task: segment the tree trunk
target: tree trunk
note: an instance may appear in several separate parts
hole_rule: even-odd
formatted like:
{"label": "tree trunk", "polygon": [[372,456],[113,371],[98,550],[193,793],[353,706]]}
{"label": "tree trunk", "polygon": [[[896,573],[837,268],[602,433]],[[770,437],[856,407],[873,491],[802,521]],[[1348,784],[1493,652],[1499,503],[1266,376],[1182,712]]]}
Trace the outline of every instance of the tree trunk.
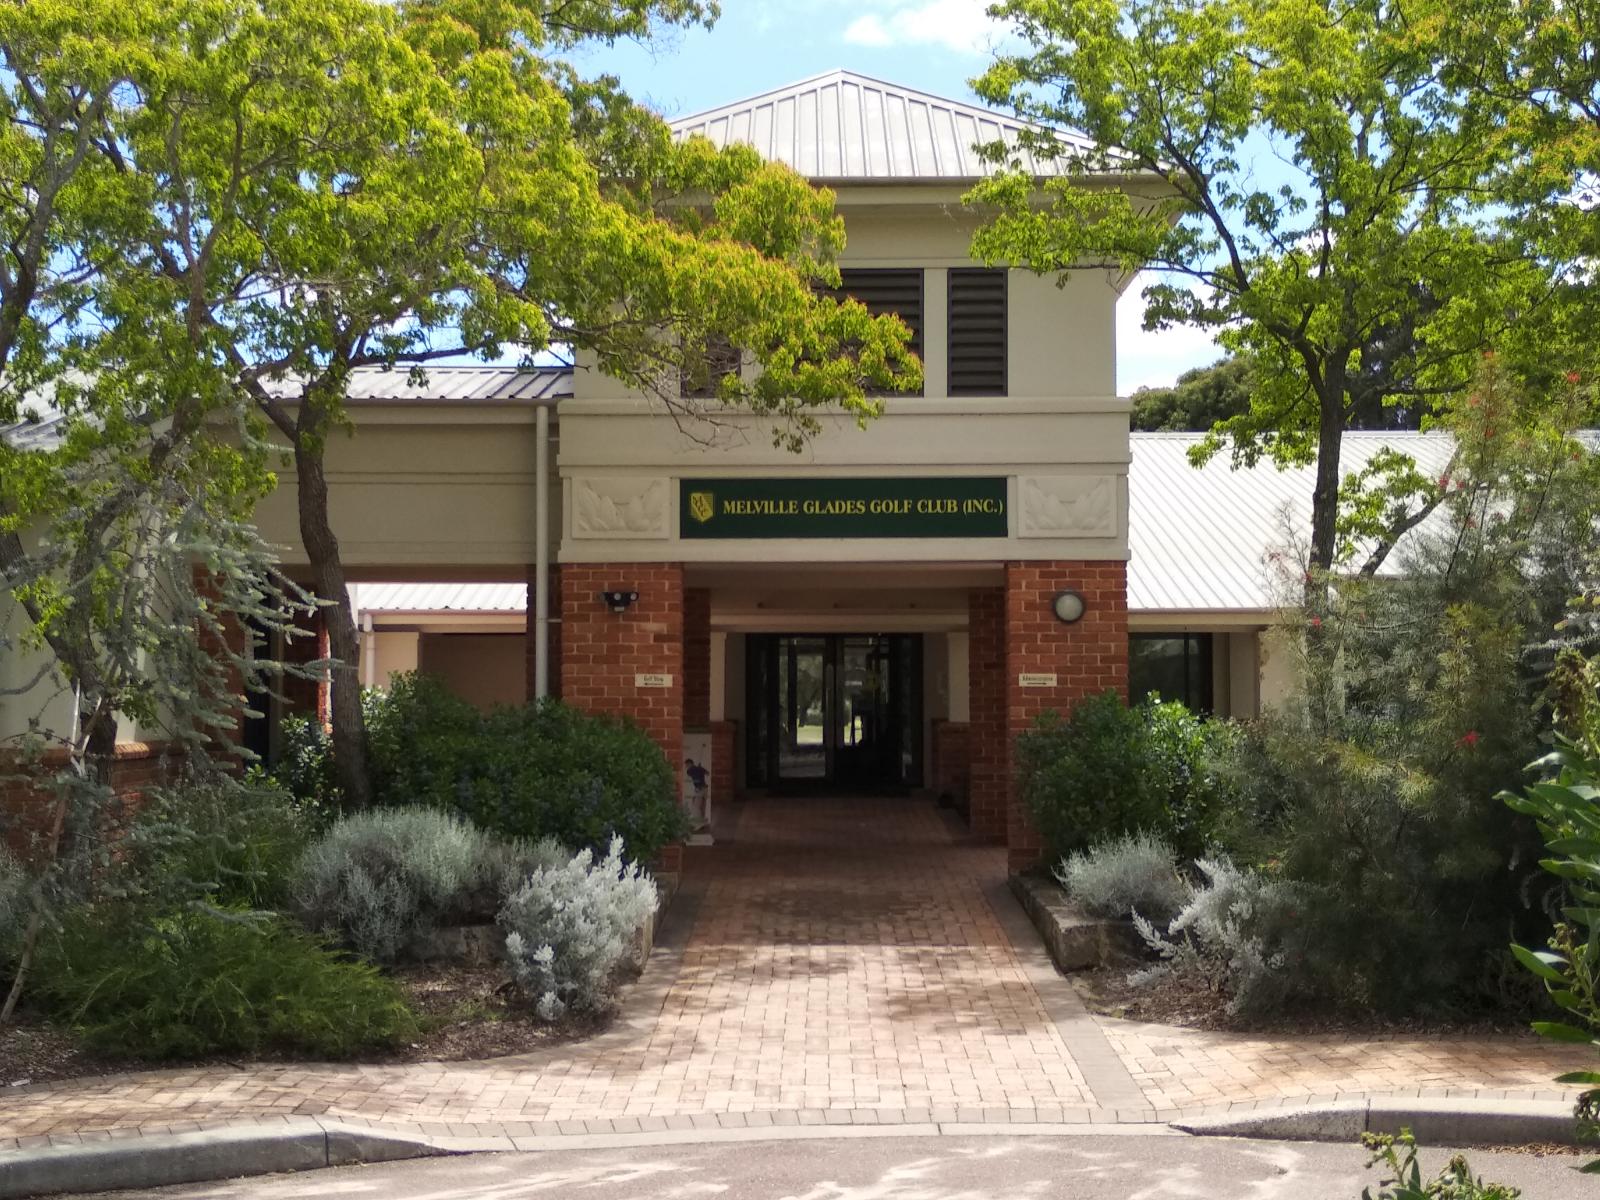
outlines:
{"label": "tree trunk", "polygon": [[332,737],[336,774],[346,808],[365,808],[372,802],[367,765],[367,741],[360,696],[359,645],[338,543],[330,525],[321,437],[297,436],[295,450],[300,535],[313,571],[315,593],[325,603],[321,610],[328,628],[330,655],[333,661],[331,696]]}
{"label": "tree trunk", "polygon": [[1346,370],[1343,363],[1329,362],[1322,381],[1316,477],[1312,501],[1310,553],[1303,600],[1307,623],[1305,632],[1308,672],[1306,682],[1307,711],[1315,730],[1330,731],[1340,706],[1336,672],[1339,647],[1332,626],[1328,624],[1332,608],[1331,571],[1336,555],[1342,455]]}

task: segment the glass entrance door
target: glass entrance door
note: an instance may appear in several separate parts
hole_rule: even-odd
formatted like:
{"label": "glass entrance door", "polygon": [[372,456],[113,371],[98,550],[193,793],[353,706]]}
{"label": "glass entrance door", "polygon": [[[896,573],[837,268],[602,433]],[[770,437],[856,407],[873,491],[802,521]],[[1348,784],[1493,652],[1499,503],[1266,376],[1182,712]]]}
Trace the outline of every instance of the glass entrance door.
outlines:
{"label": "glass entrance door", "polygon": [[921,638],[913,635],[751,635],[747,648],[749,713],[748,767],[750,785],[798,790],[824,788],[873,791],[921,785]]}

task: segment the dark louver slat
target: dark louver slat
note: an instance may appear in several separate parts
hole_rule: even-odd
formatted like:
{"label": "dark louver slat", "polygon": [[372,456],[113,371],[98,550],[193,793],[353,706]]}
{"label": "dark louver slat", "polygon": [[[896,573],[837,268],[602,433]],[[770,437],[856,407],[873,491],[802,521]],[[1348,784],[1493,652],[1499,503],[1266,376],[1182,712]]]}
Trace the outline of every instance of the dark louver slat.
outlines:
{"label": "dark louver slat", "polygon": [[1003,396],[1007,394],[1007,273],[1005,269],[956,268],[949,270],[948,305],[949,346],[948,351],[949,391],[950,396]]}
{"label": "dark louver slat", "polygon": [[856,299],[874,316],[893,314],[899,316],[911,333],[909,349],[921,359],[923,351],[924,319],[924,272],[920,269],[859,269],[841,269],[841,287],[834,295]]}

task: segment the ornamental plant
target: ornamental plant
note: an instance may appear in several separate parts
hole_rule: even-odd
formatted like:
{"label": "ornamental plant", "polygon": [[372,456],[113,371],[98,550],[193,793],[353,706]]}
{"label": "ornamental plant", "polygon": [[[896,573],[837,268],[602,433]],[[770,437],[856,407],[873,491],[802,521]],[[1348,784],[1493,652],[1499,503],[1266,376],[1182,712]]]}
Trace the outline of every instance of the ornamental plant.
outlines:
{"label": "ornamental plant", "polygon": [[[1556,749],[1533,765],[1554,777],[1527,787],[1522,795],[1506,793],[1501,798],[1514,810],[1534,818],[1550,853],[1540,866],[1565,882],[1567,903],[1546,948],[1537,950],[1514,944],[1511,951],[1526,968],[1542,980],[1550,997],[1573,1020],[1534,1022],[1533,1029],[1552,1040],[1600,1047],[1600,747],[1558,734]],[[1580,1135],[1588,1140],[1600,1136],[1600,1070],[1567,1072],[1556,1081],[1585,1087],[1575,1106]],[[1583,1166],[1585,1173],[1600,1174],[1600,1159]]]}

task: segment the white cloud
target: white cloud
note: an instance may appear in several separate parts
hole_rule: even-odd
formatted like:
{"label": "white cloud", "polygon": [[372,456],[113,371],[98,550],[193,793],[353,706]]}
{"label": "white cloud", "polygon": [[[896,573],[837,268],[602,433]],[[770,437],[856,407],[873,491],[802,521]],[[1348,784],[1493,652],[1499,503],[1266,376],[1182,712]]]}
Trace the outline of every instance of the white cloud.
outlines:
{"label": "white cloud", "polygon": [[877,48],[904,46],[937,46],[958,52],[980,55],[987,54],[1002,29],[985,12],[991,0],[926,0],[922,3],[898,4],[883,13],[871,12],[859,16],[845,28],[842,36],[846,43]]}
{"label": "white cloud", "polygon": [[1143,327],[1145,305],[1143,289],[1158,279],[1153,272],[1140,274],[1119,300],[1116,313],[1117,389],[1120,395],[1129,395],[1141,387],[1171,386],[1184,371],[1217,361],[1226,352],[1217,344],[1213,332],[1190,326],[1180,326],[1160,331],[1146,331]]}

